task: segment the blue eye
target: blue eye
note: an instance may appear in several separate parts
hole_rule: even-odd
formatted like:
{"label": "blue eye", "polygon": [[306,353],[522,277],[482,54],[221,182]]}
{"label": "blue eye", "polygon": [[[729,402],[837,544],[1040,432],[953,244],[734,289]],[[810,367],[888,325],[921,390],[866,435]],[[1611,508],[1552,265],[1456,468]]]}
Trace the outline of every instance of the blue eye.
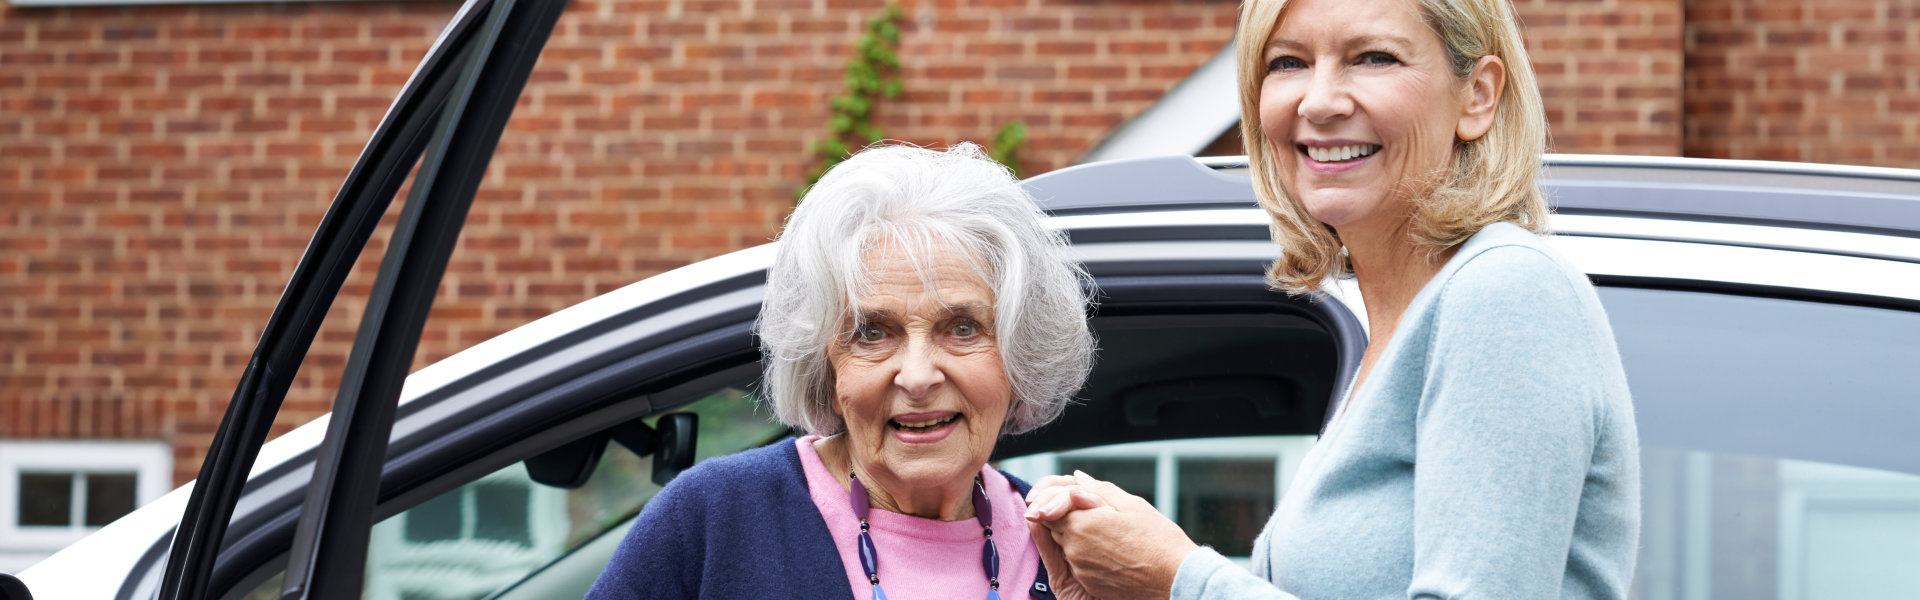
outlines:
{"label": "blue eye", "polygon": [[1285,70],[1296,70],[1306,68],[1306,63],[1302,60],[1296,57],[1288,56],[1282,56],[1272,59],[1267,65],[1268,71],[1271,72]]}
{"label": "blue eye", "polygon": [[1389,54],[1382,52],[1369,52],[1362,54],[1359,58],[1361,63],[1369,65],[1380,66],[1398,64],[1400,61],[1395,57]]}
{"label": "blue eye", "polygon": [[952,334],[957,337],[965,338],[972,337],[978,334],[978,328],[971,324],[963,323],[954,326],[952,330]]}

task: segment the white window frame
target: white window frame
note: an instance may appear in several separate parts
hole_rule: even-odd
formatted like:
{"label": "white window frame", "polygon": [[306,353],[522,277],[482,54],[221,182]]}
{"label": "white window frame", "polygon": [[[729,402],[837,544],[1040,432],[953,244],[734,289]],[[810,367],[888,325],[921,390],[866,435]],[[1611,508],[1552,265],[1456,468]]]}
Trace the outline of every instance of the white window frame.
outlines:
{"label": "white window frame", "polygon": [[[1059,474],[1060,457],[1151,459],[1155,461],[1155,498],[1147,498],[1168,519],[1178,521],[1179,482],[1176,471],[1180,459],[1271,459],[1275,461],[1274,498],[1278,502],[1300,469],[1301,462],[1318,437],[1310,435],[1286,435],[1183,439],[1128,443],[1011,458],[1000,461],[999,468],[1030,482],[1048,475]],[[1248,566],[1248,557],[1228,556],[1243,566]]]}
{"label": "white window frame", "polygon": [[1812,589],[1812,553],[1813,520],[1819,514],[1837,514],[1857,510],[1920,512],[1920,480],[1911,475],[1853,466],[1782,459],[1777,466],[1781,494],[1778,518],[1778,599],[1785,600],[1822,597],[1823,590]]}
{"label": "white window frame", "polygon": [[63,526],[18,526],[18,484],[21,473],[41,471],[79,473],[112,472],[135,472],[135,509],[156,500],[172,488],[172,447],[164,441],[36,440],[32,441],[0,441],[0,555],[48,555],[101,528],[88,527],[82,522]]}

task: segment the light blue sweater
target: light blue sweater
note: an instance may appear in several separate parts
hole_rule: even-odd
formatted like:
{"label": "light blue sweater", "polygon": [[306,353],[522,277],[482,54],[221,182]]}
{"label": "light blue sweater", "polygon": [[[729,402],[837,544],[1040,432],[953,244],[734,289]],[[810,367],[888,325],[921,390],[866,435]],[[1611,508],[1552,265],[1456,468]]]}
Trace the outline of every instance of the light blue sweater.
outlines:
{"label": "light blue sweater", "polygon": [[1182,562],[1171,598],[1436,599],[1622,599],[1628,596],[1639,533],[1640,489],[1637,435],[1626,380],[1604,311],[1590,282],[1539,238],[1515,225],[1491,224],[1473,236],[1415,297],[1370,374],[1306,457],[1253,551],[1253,574],[1204,547]]}

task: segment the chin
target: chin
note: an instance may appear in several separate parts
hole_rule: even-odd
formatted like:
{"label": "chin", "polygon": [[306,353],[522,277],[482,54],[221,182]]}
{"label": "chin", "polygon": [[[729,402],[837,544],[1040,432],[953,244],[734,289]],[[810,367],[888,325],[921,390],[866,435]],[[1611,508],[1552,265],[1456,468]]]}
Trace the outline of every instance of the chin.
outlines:
{"label": "chin", "polygon": [[977,469],[965,469],[958,465],[944,465],[913,464],[921,461],[910,461],[910,464],[888,466],[893,473],[893,483],[899,487],[889,491],[895,494],[909,494],[913,490],[951,489],[969,483],[977,473]]}
{"label": "chin", "polygon": [[1310,216],[1321,223],[1337,229],[1356,221],[1360,211],[1356,210],[1354,206],[1335,204],[1330,206],[1326,205],[1331,203],[1321,203],[1320,207],[1312,203],[1306,203],[1305,208]]}

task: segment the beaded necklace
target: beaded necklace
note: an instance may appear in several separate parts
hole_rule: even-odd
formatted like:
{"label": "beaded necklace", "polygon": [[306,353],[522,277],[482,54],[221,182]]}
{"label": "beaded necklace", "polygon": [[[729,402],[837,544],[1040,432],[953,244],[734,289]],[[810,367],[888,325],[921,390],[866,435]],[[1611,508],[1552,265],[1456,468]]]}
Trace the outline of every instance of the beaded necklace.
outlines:
{"label": "beaded necklace", "polygon": [[[858,537],[858,552],[863,569],[872,587],[873,600],[886,600],[886,596],[880,585],[877,573],[877,553],[870,535],[868,517],[870,510],[870,501],[868,491],[855,474],[850,473],[851,483],[850,506],[860,521],[860,533]],[[976,519],[982,526],[985,536],[985,541],[982,551],[982,564],[985,570],[990,589],[986,600],[1000,600],[998,575],[999,567],[999,555],[993,541],[991,505],[985,495],[984,486],[977,475],[974,480],[973,499]],[[1047,588],[1037,582],[1035,591],[1037,596]],[[1046,579],[1042,570],[1041,581]]]}

